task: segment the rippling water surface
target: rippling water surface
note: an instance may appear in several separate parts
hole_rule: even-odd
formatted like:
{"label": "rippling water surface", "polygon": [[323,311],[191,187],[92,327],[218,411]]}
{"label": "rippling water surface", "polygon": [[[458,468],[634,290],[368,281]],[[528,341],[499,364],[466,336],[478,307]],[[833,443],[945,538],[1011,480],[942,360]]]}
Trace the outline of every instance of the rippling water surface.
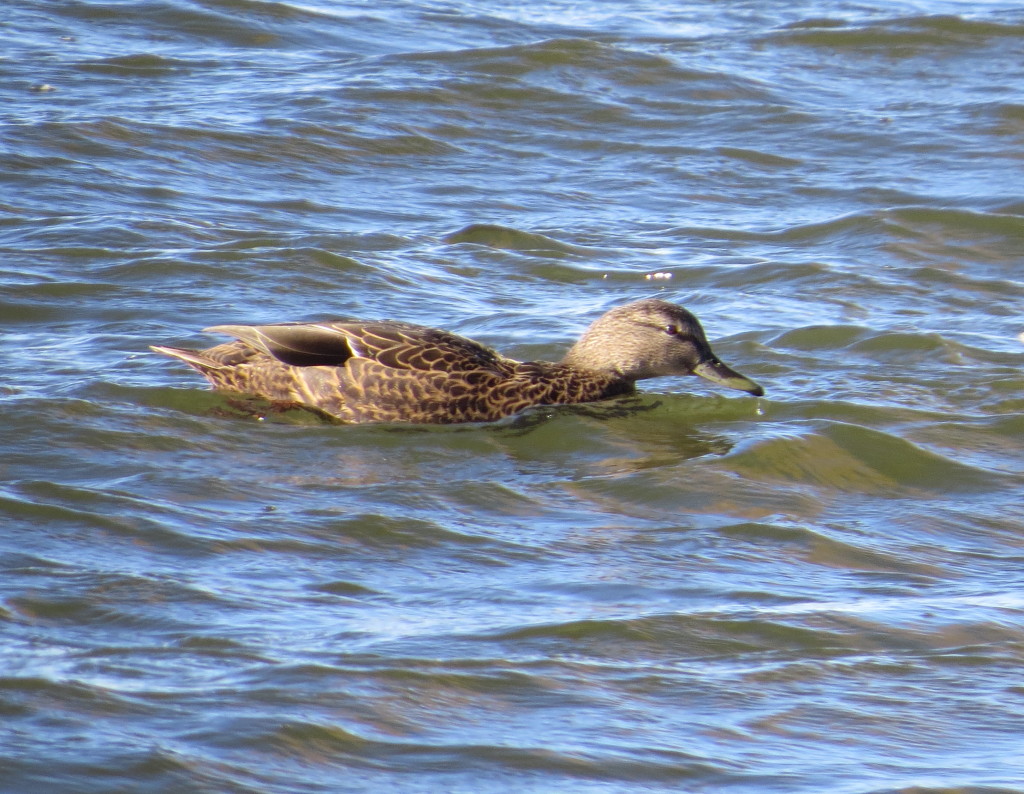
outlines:
{"label": "rippling water surface", "polygon": [[[0,361],[0,787],[6,792],[406,792],[1024,792],[1024,193],[1024,9],[1002,2],[470,2],[260,2],[249,0],[8,0],[0,12]],[[532,412],[494,425],[433,428],[328,425],[284,412],[259,420],[147,345],[212,343],[197,330],[214,324],[333,317],[392,317],[449,328],[524,358],[557,358],[588,322],[611,305],[656,294],[696,311],[723,359],[768,388],[763,400],[681,379],[647,381],[639,398],[613,404]]]}

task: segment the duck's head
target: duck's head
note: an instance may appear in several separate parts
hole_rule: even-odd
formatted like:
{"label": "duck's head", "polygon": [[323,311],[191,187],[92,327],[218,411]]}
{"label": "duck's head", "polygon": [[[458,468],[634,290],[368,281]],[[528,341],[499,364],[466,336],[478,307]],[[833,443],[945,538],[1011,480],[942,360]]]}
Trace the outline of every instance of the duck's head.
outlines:
{"label": "duck's head", "polygon": [[761,396],[765,393],[761,386],[723,364],[712,351],[701,325],[694,315],[680,306],[656,299],[646,299],[614,308],[595,321],[566,355],[562,363],[576,368],[615,373],[626,381],[673,375],[696,375],[723,386]]}

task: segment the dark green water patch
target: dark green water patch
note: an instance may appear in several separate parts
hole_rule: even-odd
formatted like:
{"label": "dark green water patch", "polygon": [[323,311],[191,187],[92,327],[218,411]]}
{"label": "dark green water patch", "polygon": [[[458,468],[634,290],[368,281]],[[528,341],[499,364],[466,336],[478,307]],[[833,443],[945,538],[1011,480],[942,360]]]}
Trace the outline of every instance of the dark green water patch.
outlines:
{"label": "dark green water patch", "polygon": [[869,493],[878,496],[901,496],[912,490],[940,495],[949,492],[977,493],[997,489],[1001,477],[925,450],[897,436],[852,424],[830,422],[798,435],[778,437],[743,446],[719,463],[746,477],[776,479],[843,491]]}

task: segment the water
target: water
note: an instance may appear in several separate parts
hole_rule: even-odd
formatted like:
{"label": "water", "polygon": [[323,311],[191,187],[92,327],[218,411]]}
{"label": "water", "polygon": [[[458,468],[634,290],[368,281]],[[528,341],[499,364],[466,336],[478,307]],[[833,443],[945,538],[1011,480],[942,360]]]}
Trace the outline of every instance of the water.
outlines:
{"label": "water", "polygon": [[[0,14],[0,341],[4,376],[0,385],[0,788],[5,792],[506,792],[1024,792],[1024,470],[1023,281],[1024,10],[1002,2],[527,3],[8,0]],[[721,358],[768,388],[761,401],[683,378],[647,382],[635,401],[537,412],[493,425],[426,429],[329,426],[285,412],[259,420],[147,345],[213,343],[198,330],[214,324],[334,317],[392,317],[449,328],[523,358],[555,358],[602,309],[652,294],[685,304],[702,318]]]}

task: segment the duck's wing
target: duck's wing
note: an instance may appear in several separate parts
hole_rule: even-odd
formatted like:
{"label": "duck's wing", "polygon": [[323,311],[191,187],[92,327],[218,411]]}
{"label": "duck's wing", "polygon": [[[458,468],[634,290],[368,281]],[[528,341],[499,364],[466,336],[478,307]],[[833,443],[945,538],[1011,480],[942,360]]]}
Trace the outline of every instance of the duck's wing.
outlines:
{"label": "duck's wing", "polygon": [[455,334],[422,326],[397,322],[324,322],[320,323],[292,323],[252,326],[227,325],[208,328],[207,332],[223,333],[232,336],[286,364],[299,367],[320,366],[344,367],[351,359],[368,359],[390,369],[429,372],[464,372],[482,370],[505,374],[513,363],[485,346]]}
{"label": "duck's wing", "polygon": [[477,343],[457,335],[420,326],[394,322],[327,322],[254,326],[220,326],[206,330],[229,334],[239,340],[228,344],[252,351],[252,364],[237,371],[203,373],[222,388],[250,392],[274,400],[296,401],[314,406],[347,422],[409,422],[442,423],[496,419],[508,413],[502,401],[493,401],[494,390],[507,380],[516,363]]}

